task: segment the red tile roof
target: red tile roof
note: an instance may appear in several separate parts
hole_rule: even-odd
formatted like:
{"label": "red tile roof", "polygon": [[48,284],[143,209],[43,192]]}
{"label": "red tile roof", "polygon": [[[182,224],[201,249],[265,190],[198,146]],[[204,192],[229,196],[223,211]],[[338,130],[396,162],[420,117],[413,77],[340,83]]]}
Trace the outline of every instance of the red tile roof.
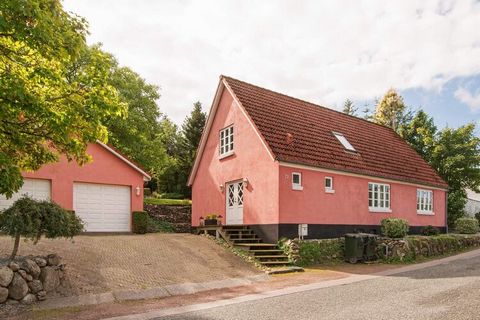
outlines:
{"label": "red tile roof", "polygon": [[[397,134],[392,129],[352,116],[253,85],[228,77],[222,76],[235,95],[247,112],[271,149],[277,161],[281,161],[379,177],[444,188],[449,187],[430,165]],[[335,137],[331,132],[337,132],[343,134],[356,150],[356,153],[348,152]]]}

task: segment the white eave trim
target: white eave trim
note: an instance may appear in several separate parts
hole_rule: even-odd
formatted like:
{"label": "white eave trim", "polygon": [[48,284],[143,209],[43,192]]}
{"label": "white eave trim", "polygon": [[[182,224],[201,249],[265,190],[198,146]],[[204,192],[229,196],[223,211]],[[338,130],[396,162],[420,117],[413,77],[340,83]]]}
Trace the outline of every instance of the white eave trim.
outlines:
{"label": "white eave trim", "polygon": [[400,180],[391,179],[363,174],[359,174],[346,171],[329,169],[307,165],[298,164],[289,162],[279,161],[279,165],[282,166],[298,169],[303,169],[321,172],[349,176],[364,178],[377,182],[377,181],[382,182],[393,183],[407,185],[423,188],[426,188],[430,190],[435,190],[448,191],[448,189],[444,188],[427,185],[418,183],[408,182]]}
{"label": "white eave trim", "polygon": [[144,179],[144,181],[149,181],[151,180],[151,176],[143,170],[137,166],[129,160],[116,151],[112,148],[105,144],[99,141],[97,141],[97,143],[109,151],[120,159],[126,163],[131,167],[143,175]]}

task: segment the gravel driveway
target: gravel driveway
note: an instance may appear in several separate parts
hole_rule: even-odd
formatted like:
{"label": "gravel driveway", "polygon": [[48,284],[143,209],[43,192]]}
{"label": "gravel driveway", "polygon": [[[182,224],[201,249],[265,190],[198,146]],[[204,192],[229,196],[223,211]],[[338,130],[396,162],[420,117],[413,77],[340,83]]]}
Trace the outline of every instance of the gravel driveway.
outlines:
{"label": "gravel driveway", "polygon": [[[188,234],[150,234],[146,235],[86,235],[75,237],[73,242],[69,240],[54,240],[42,239],[36,246],[29,242],[20,242],[19,255],[58,253],[67,267],[68,278],[70,283],[61,295],[75,295],[89,293],[95,293],[123,289],[142,289],[186,282],[201,282],[259,274],[260,272],[244,261],[207,238]],[[14,242],[10,237],[0,236],[0,258],[8,257]]]}

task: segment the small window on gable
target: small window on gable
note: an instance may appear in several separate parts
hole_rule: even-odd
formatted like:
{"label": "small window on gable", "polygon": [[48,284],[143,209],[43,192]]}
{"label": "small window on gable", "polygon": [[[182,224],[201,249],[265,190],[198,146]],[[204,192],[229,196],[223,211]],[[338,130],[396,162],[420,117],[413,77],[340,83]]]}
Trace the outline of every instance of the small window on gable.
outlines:
{"label": "small window on gable", "polygon": [[295,190],[303,190],[302,182],[302,178],[301,173],[295,172],[293,172],[292,175],[292,189]]}
{"label": "small window on gable", "polygon": [[333,193],[334,192],[333,185],[333,178],[331,177],[325,177],[325,192],[329,193]]}
{"label": "small window on gable", "polygon": [[343,134],[335,132],[332,132],[333,134],[337,139],[343,146],[346,150],[354,152],[356,152],[355,148],[352,146]]}
{"label": "small window on gable", "polygon": [[234,142],[233,135],[234,131],[233,125],[232,125],[228,127],[221,130],[220,129],[220,133],[219,140],[220,138],[219,149],[219,153],[220,157],[224,157],[233,154],[234,150]]}

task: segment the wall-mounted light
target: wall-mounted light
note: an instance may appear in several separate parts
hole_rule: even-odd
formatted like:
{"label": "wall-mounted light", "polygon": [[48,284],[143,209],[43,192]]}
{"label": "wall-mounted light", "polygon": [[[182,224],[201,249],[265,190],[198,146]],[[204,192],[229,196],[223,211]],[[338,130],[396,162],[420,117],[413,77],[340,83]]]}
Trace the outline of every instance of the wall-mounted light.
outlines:
{"label": "wall-mounted light", "polygon": [[138,185],[135,189],[136,191],[136,195],[139,196],[140,196],[140,191],[141,191],[139,186]]}
{"label": "wall-mounted light", "polygon": [[244,178],[243,181],[243,183],[246,189],[248,186],[249,182],[248,178]]}
{"label": "wall-mounted light", "polygon": [[222,184],[220,184],[219,187],[220,192],[222,192],[223,194],[224,189],[224,185]]}

